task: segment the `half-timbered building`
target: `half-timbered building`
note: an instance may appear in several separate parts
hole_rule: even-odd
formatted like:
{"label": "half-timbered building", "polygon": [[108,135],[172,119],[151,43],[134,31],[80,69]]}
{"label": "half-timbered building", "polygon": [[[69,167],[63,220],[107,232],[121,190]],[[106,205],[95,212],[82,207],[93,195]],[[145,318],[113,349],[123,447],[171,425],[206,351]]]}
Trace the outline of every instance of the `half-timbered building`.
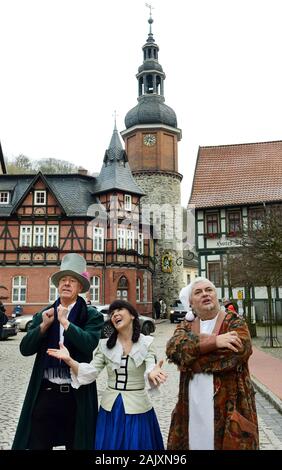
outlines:
{"label": "half-timbered building", "polygon": [[135,305],[140,313],[152,314],[152,275],[154,268],[154,245],[150,233],[150,227],[142,224],[140,209],[140,200],[144,193],[136,183],[133,177],[117,131],[115,126],[109,147],[105,154],[101,172],[97,177],[80,174],[39,174],[0,175],[0,284],[2,288],[0,294],[10,315],[16,305],[22,305],[24,313],[34,313],[55,299],[57,295],[56,289],[50,282],[52,274],[58,271],[62,256],[73,251],[86,257],[91,287],[89,297],[94,304],[107,304],[116,298],[126,299]]}
{"label": "half-timbered building", "polygon": [[[233,248],[238,248],[242,243],[240,233],[243,227],[258,227],[264,215],[265,207],[281,205],[282,201],[282,141],[241,144],[200,147],[198,154],[190,200],[190,207],[195,206],[196,236],[196,246],[199,262],[199,275],[208,277],[217,287],[219,298],[230,297],[230,287],[223,269]],[[266,286],[254,286],[251,293],[257,319],[263,321],[266,315],[268,298]],[[278,317],[282,322],[282,287],[273,287],[273,297],[274,309]],[[245,297],[245,286],[231,286],[233,298],[238,299],[239,305]]]}

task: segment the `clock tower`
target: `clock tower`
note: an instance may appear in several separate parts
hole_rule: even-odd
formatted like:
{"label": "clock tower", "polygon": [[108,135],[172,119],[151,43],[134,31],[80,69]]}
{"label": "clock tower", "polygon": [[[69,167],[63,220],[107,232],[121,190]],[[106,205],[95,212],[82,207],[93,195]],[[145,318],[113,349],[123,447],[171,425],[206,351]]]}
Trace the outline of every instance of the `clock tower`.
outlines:
{"label": "clock tower", "polygon": [[[153,20],[150,12],[148,38],[143,48],[143,63],[139,68],[136,76],[138,83],[138,104],[127,113],[125,119],[126,128],[121,134],[125,142],[125,146],[131,170],[138,186],[142,188],[146,195],[141,200],[143,215],[145,212],[145,218],[150,218],[154,228],[154,237],[156,241],[155,266],[155,278],[153,282],[153,295],[154,301],[164,298],[168,308],[177,297],[183,285],[182,263],[178,262],[178,258],[182,257],[182,218],[180,184],[183,176],[178,172],[178,143],[181,139],[181,131],[177,126],[177,119],[174,110],[165,104],[164,87],[165,74],[158,60],[159,47],[155,42],[152,31]],[[170,260],[169,268],[164,264],[163,260]]]}

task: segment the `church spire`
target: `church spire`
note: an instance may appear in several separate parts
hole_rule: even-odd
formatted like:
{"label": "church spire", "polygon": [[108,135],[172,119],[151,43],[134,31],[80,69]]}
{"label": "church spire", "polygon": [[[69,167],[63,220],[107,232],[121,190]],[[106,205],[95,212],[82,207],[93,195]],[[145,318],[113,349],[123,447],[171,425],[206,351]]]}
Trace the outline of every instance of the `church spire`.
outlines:
{"label": "church spire", "polygon": [[128,159],[125,151],[122,146],[116,124],[116,116],[115,119],[113,132],[108,149],[106,150],[101,171],[98,177],[95,189],[96,194],[109,191],[118,190],[139,195],[144,195],[144,193],[140,187],[136,183],[133,177],[128,163]]}
{"label": "church spire", "polygon": [[114,161],[123,162],[124,164],[128,161],[127,158],[126,154],[122,146],[121,142],[117,128],[116,121],[116,116],[115,114],[114,127],[113,132],[109,146],[105,153],[104,160],[103,160],[106,165]]}

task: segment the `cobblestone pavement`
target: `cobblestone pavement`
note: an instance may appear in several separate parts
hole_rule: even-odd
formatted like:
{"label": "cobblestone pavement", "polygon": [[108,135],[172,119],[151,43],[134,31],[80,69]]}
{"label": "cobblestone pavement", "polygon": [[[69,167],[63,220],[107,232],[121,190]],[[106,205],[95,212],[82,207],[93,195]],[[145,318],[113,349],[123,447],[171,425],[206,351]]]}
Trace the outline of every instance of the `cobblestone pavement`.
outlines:
{"label": "cobblestone pavement", "polygon": [[[18,333],[18,335],[5,341],[0,341],[0,449],[10,449],[18,420],[22,404],[34,359],[34,356],[30,357],[22,357],[19,351],[19,344],[21,339],[25,333]],[[272,405],[259,393],[257,392],[256,396],[259,419],[260,437],[260,448],[263,450],[282,450],[282,415],[274,409]],[[168,372],[169,377],[166,383],[160,387],[160,393],[156,396],[152,396],[152,401],[158,417],[165,444],[166,444],[170,420],[171,413],[176,402],[178,390],[179,373],[174,365],[165,362],[164,368]],[[155,336],[158,355],[158,359],[165,358],[165,344],[174,331],[175,327],[166,320],[158,324]],[[105,386],[106,375],[104,370],[97,381],[99,397]]]}

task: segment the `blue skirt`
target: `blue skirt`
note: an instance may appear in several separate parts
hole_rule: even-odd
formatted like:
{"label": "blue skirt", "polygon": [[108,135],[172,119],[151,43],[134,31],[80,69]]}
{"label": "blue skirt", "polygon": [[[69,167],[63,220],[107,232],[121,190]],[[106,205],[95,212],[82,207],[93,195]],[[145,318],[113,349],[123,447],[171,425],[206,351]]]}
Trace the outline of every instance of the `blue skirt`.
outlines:
{"label": "blue skirt", "polygon": [[97,450],[164,450],[164,445],[156,415],[153,408],[147,412],[138,414],[125,414],[123,401],[120,393],[115,401],[111,412],[107,411],[100,407],[97,418],[96,437],[94,449]]}

